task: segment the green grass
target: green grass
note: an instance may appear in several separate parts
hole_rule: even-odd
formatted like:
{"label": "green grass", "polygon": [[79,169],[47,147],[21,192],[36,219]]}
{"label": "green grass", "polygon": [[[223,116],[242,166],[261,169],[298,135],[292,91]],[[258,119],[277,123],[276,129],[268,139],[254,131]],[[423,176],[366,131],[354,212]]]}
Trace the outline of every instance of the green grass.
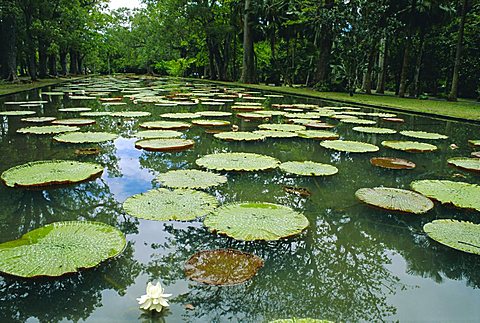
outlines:
{"label": "green grass", "polygon": [[246,87],[261,90],[273,91],[286,94],[307,96],[312,97],[329,100],[336,100],[352,104],[361,104],[374,105],[380,107],[397,109],[407,112],[424,113],[439,116],[443,116],[469,120],[480,121],[480,103],[472,100],[459,99],[459,102],[451,102],[444,100],[435,100],[433,99],[423,100],[408,98],[401,98],[391,95],[369,95],[356,92],[352,98],[348,93],[332,92],[320,92],[310,89],[304,88],[277,86],[271,86],[256,84],[247,84],[232,82],[214,82],[217,83],[242,87]]}
{"label": "green grass", "polygon": [[38,88],[50,85],[52,85],[68,81],[79,79],[85,76],[80,76],[78,77],[63,77],[47,79],[39,79],[38,81],[32,82],[27,78],[20,78],[20,82],[16,83],[0,82],[0,96]]}

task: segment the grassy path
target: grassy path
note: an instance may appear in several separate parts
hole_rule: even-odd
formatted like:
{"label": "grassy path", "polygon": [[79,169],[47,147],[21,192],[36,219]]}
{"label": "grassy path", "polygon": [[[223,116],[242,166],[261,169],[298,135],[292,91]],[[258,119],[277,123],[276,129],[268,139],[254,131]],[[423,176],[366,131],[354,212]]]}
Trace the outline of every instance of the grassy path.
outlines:
{"label": "grassy path", "polygon": [[44,79],[40,79],[32,83],[29,78],[20,78],[20,83],[14,83],[0,82],[0,96],[2,96],[29,90],[51,85],[62,83],[67,81],[71,81],[87,77],[91,77],[90,76],[66,77],[52,78]]}

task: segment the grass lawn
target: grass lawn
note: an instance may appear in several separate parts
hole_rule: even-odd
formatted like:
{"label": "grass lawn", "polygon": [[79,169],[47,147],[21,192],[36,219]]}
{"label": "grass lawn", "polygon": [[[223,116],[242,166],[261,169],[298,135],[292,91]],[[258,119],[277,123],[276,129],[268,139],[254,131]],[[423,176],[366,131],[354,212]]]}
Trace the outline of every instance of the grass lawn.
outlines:
{"label": "grass lawn", "polygon": [[459,99],[459,102],[449,102],[445,100],[435,100],[433,99],[423,100],[408,98],[401,98],[391,95],[369,95],[356,92],[352,98],[348,93],[334,92],[320,92],[306,88],[302,88],[279,86],[271,86],[256,84],[247,84],[232,82],[219,82],[215,81],[215,83],[245,87],[262,90],[273,91],[286,94],[308,96],[322,99],[342,101],[346,103],[374,105],[380,107],[397,109],[407,112],[423,113],[440,116],[444,116],[469,120],[480,121],[480,103],[472,100]]}
{"label": "grass lawn", "polygon": [[80,76],[78,77],[62,77],[56,78],[40,79],[32,83],[29,78],[20,78],[20,82],[16,83],[0,82],[0,96],[33,89],[64,82],[79,79],[85,76]]}

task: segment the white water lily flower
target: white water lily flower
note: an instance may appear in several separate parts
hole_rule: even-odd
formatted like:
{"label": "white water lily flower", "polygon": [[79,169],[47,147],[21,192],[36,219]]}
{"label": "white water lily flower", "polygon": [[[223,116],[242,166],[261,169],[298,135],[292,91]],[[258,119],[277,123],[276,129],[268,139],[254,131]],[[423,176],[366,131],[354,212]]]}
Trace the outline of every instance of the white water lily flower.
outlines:
{"label": "white water lily flower", "polygon": [[137,299],[141,309],[151,311],[155,310],[160,313],[164,307],[168,307],[169,304],[166,298],[172,296],[172,294],[164,294],[164,290],[159,281],[155,286],[150,281],[146,288],[146,295],[142,295],[141,297]]}

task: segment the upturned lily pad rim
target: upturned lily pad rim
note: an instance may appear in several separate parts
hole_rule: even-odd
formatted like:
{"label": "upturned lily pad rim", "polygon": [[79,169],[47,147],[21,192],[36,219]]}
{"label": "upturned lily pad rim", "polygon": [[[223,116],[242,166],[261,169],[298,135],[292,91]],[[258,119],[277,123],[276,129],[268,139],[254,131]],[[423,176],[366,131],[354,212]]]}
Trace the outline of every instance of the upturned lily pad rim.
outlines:
{"label": "upturned lily pad rim", "polygon": [[[474,172],[480,172],[480,159],[473,157],[455,157],[447,160],[448,164],[452,165],[459,168],[463,170]],[[477,164],[473,166],[472,166],[468,163]]]}
{"label": "upturned lily pad rim", "polygon": [[[459,221],[455,219],[437,219],[424,225],[423,229],[429,238],[443,245],[456,250],[472,254],[480,255],[480,225],[467,221]],[[463,231],[463,236],[452,236],[451,232],[448,234],[443,233],[441,229],[446,226],[457,227],[463,227],[458,231]],[[475,231],[475,235],[470,231],[470,236],[476,235],[477,239],[473,242],[479,243],[476,245],[467,241],[463,241],[466,235],[465,228]]]}

